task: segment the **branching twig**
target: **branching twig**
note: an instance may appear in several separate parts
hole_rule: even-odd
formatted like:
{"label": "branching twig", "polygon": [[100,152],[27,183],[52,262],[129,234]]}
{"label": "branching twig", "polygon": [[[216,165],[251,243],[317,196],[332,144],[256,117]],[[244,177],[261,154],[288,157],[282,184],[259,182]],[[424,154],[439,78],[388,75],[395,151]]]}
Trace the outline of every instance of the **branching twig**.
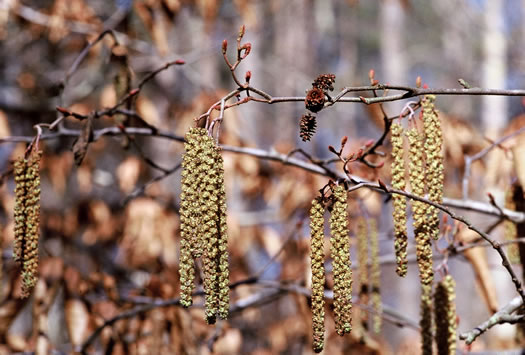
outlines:
{"label": "branching twig", "polygon": [[506,305],[500,310],[494,314],[487,320],[479,325],[475,328],[468,332],[462,334],[458,337],[465,341],[467,345],[471,344],[474,340],[489,329],[498,324],[509,323],[514,323],[523,322],[525,319],[525,315],[513,315],[513,313],[522,307],[524,303],[522,298],[516,297]]}
{"label": "branching twig", "polygon": [[471,166],[473,162],[482,158],[486,155],[489,151],[498,146],[505,141],[515,136],[525,132],[525,127],[523,127],[507,135],[500,138],[476,154],[471,156],[465,156],[465,166],[464,173],[462,181],[462,194],[464,199],[468,199],[468,192],[469,184],[471,173]]}

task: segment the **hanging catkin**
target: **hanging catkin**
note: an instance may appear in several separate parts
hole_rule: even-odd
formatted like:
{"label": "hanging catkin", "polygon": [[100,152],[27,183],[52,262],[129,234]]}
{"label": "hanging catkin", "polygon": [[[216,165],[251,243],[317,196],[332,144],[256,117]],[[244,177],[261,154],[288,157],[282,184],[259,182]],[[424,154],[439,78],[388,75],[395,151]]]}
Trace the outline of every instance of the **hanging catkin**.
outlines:
{"label": "hanging catkin", "polygon": [[374,310],[373,322],[374,332],[380,334],[382,322],[382,307],[380,289],[380,281],[381,277],[379,259],[379,245],[377,224],[375,219],[372,218],[368,220],[370,243],[371,265],[371,296],[372,306]]}
{"label": "hanging catkin", "polygon": [[[430,235],[426,218],[426,204],[419,201],[412,201],[413,219],[413,224],[416,243],[416,253],[421,283],[425,285],[430,285],[433,280],[432,249]],[[413,194],[423,198],[425,191],[425,178],[423,164],[423,139],[422,135],[418,133],[417,128],[413,127],[407,133],[410,146],[409,154],[410,158],[410,182]]]}
{"label": "hanging catkin", "polygon": [[451,275],[447,275],[437,286],[434,295],[436,327],[436,341],[439,355],[456,355],[456,329],[457,325],[456,320],[455,297],[455,282]]}
{"label": "hanging catkin", "polygon": [[181,206],[180,210],[181,220],[181,246],[180,267],[181,289],[181,304],[186,307],[192,304],[192,293],[194,289],[195,267],[194,259],[202,256],[203,273],[204,277],[203,281],[205,294],[205,315],[207,322],[214,323],[217,316],[222,319],[227,319],[229,304],[229,280],[227,239],[226,206],[223,160],[219,150],[214,141],[203,128],[193,128],[186,134],[185,153],[183,159]]}
{"label": "hanging catkin", "polygon": [[42,154],[39,150],[37,153],[32,153],[29,159],[20,158],[15,163],[14,169],[15,181],[15,238],[13,250],[14,260],[22,263],[22,297],[28,297],[33,287],[35,286],[38,279],[38,246],[40,215],[40,170],[39,166]]}
{"label": "hanging catkin", "polygon": [[325,329],[324,320],[325,316],[324,303],[324,287],[325,281],[324,258],[324,208],[318,198],[312,201],[310,213],[310,221],[311,249],[310,253],[312,276],[312,290],[311,303],[313,330],[313,350],[320,353],[324,347],[324,335]]}
{"label": "hanging catkin", "polygon": [[422,284],[421,287],[420,314],[421,312],[420,325],[421,331],[422,351],[422,355],[432,355],[433,344],[432,327],[432,284]]}
{"label": "hanging catkin", "polygon": [[351,308],[352,276],[349,245],[347,219],[347,194],[345,189],[341,184],[333,187],[333,193],[334,203],[332,209],[330,220],[331,238],[331,252],[333,260],[333,269],[334,285],[333,289],[334,297],[334,304],[335,322],[336,332],[340,335],[351,332]]}
{"label": "hanging catkin", "polygon": [[[426,157],[426,177],[428,189],[429,200],[433,202],[441,204],[443,199],[444,168],[443,163],[443,154],[442,150],[443,140],[441,127],[441,123],[434,105],[435,95],[426,95],[422,101],[422,106],[425,140],[424,148]],[[439,235],[439,211],[433,206],[427,204],[427,211],[429,220],[428,225],[429,230],[433,239],[438,239]]]}
{"label": "hanging catkin", "polygon": [[180,219],[181,223],[181,242],[179,267],[181,290],[181,305],[188,308],[192,303],[192,294],[195,287],[194,281],[195,277],[194,256],[201,253],[200,236],[198,225],[200,220],[201,210],[201,206],[199,202],[199,171],[200,161],[199,157],[200,143],[206,134],[206,130],[199,128],[192,128],[186,133],[184,146],[185,150],[182,163],[181,194]]}
{"label": "hanging catkin", "polygon": [[[407,272],[407,232],[406,199],[404,195],[392,194],[393,204],[393,218],[394,222],[395,250],[397,266],[396,271],[399,276],[404,277]],[[397,123],[393,123],[391,127],[391,133],[392,155],[393,161],[391,166],[392,186],[394,189],[405,190],[405,173],[403,153],[403,128],[401,124]]]}

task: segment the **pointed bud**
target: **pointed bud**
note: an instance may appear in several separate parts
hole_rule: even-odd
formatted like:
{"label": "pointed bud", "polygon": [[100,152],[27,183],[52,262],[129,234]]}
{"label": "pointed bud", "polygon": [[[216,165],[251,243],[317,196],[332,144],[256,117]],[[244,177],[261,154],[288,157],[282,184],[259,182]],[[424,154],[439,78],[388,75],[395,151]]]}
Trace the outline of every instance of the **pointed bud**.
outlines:
{"label": "pointed bud", "polygon": [[244,37],[245,31],[245,25],[242,25],[239,30],[238,36],[240,40],[241,38],[242,40],[243,35]]}
{"label": "pointed bud", "polygon": [[373,79],[374,81],[375,71],[374,69],[370,69],[369,72],[369,78],[372,82]]}
{"label": "pointed bud", "polygon": [[379,81],[375,79],[374,78],[371,82],[372,86],[375,86],[379,84]]}
{"label": "pointed bud", "polygon": [[245,75],[245,80],[248,84],[250,82],[251,76],[251,71],[247,71]]}
{"label": "pointed bud", "polygon": [[227,41],[225,38],[222,43],[222,51],[223,55],[226,54],[227,48]]}
{"label": "pointed bud", "polygon": [[416,87],[419,88],[421,87],[421,83],[422,81],[421,76],[418,76],[416,79]]}
{"label": "pointed bud", "polygon": [[175,64],[178,65],[183,65],[185,64],[185,60],[179,59],[175,61]]}
{"label": "pointed bud", "polygon": [[337,155],[339,155],[335,149],[332,145],[329,145],[328,148],[329,151]]}
{"label": "pointed bud", "polygon": [[365,142],[365,147],[368,148],[372,146],[373,145],[375,141],[372,139],[369,140]]}
{"label": "pointed bud", "polygon": [[129,96],[131,97],[136,95],[138,94],[140,90],[137,88],[135,89],[134,89],[129,92]]}
{"label": "pointed bud", "polygon": [[341,139],[341,147],[343,148],[347,142],[348,138],[349,137],[345,136]]}

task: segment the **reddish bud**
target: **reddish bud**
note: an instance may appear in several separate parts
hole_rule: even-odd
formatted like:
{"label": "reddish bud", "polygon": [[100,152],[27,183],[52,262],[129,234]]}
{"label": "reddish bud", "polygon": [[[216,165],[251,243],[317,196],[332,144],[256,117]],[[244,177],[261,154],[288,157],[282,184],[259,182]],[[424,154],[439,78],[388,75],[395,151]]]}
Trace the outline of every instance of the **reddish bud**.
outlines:
{"label": "reddish bud", "polygon": [[329,145],[328,148],[329,151],[335,154],[339,155],[335,149],[332,145]]}
{"label": "reddish bud", "polygon": [[360,158],[363,154],[363,149],[359,149],[359,151],[357,153],[356,158]]}
{"label": "reddish bud", "polygon": [[374,79],[375,73],[374,69],[370,69],[369,72],[369,79],[372,81]]}
{"label": "reddish bud", "polygon": [[251,71],[247,71],[245,75],[245,80],[248,84],[251,78]]}
{"label": "reddish bud", "polygon": [[345,136],[341,139],[341,147],[343,148],[347,142],[348,138],[349,137]]}
{"label": "reddish bud", "polygon": [[[239,49],[239,53],[243,53],[240,55],[240,59],[243,59],[247,57],[245,56],[248,56],[251,50],[251,43],[246,43]],[[241,52],[244,50],[244,53]]]}
{"label": "reddish bud", "polygon": [[57,105],[56,110],[63,114],[68,115],[70,115],[70,111],[69,111],[66,109],[62,107],[58,106]]}
{"label": "reddish bud", "polygon": [[379,81],[375,79],[374,78],[371,82],[372,86],[375,86],[379,84]]}
{"label": "reddish bud", "polygon": [[361,96],[359,96],[359,99],[364,103],[368,105],[367,99],[365,97]]}
{"label": "reddish bud", "polygon": [[227,41],[225,38],[222,43],[222,53],[225,54],[226,54],[227,48]]}
{"label": "reddish bud", "polygon": [[372,139],[369,140],[365,142],[365,147],[367,148],[371,147],[374,143],[374,140]]}
{"label": "reddish bud", "polygon": [[140,90],[137,88],[135,89],[134,89],[129,92],[129,96],[132,97],[130,96],[134,96],[138,94]]}
{"label": "reddish bud", "polygon": [[448,220],[448,215],[444,214],[442,219],[444,224],[447,224]]}
{"label": "reddish bud", "polygon": [[240,40],[244,35],[245,33],[245,25],[242,25],[239,30],[238,36]]}
{"label": "reddish bud", "polygon": [[175,64],[178,65],[183,65],[185,64],[185,60],[181,59],[179,59],[175,61]]}
{"label": "reddish bud", "polygon": [[496,205],[496,203],[493,195],[491,194],[493,193],[488,192],[487,194],[491,203],[491,204]]}
{"label": "reddish bud", "polygon": [[426,89],[428,89],[428,85],[427,84],[423,84],[423,88]]}
{"label": "reddish bud", "polygon": [[421,83],[422,81],[421,76],[417,76],[416,81],[416,87],[419,88],[421,87]]}

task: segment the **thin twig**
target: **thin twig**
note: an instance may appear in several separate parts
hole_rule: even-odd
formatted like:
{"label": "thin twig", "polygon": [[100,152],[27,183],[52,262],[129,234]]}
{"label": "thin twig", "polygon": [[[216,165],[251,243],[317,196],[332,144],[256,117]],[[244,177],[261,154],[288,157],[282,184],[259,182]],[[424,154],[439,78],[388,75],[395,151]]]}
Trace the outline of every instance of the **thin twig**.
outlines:
{"label": "thin twig", "polygon": [[460,339],[465,341],[467,345],[471,344],[475,339],[495,325],[499,324],[508,323],[514,323],[523,322],[525,318],[525,315],[511,315],[516,311],[522,307],[524,303],[523,299],[519,297],[515,297],[506,305],[500,310],[494,314],[487,320],[468,332],[464,333],[459,336]]}
{"label": "thin twig", "polygon": [[525,127],[521,127],[521,128],[507,135],[502,137],[495,141],[487,147],[482,150],[474,155],[470,156],[465,156],[465,166],[464,173],[462,181],[462,194],[464,199],[468,199],[468,193],[469,183],[471,175],[471,166],[473,162],[482,158],[486,155],[489,151],[498,146],[505,141],[515,136],[525,132]]}

